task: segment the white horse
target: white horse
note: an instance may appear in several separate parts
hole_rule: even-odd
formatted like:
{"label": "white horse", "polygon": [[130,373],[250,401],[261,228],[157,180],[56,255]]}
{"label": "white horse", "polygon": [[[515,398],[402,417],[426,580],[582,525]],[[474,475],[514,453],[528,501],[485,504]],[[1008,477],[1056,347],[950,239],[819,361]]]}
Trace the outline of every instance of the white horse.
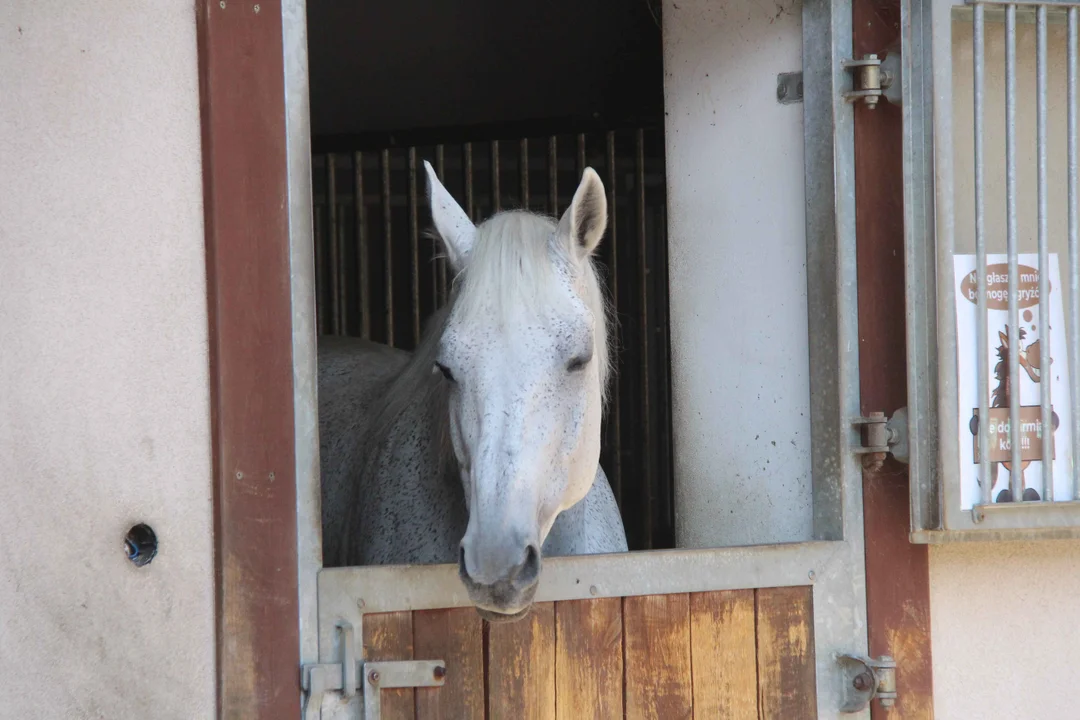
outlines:
{"label": "white horse", "polygon": [[626,552],[627,542],[618,507],[599,462],[602,414],[610,369],[607,307],[592,256],[607,226],[607,203],[602,181],[587,167],[570,206],[559,221],[522,211],[500,212],[476,227],[440,182],[430,164],[425,162],[432,219],[455,279],[448,304],[434,316],[413,355],[359,339],[321,338],[318,360],[325,565],[458,563],[460,577],[482,617],[492,621],[521,619],[531,607],[541,571],[542,556]]}

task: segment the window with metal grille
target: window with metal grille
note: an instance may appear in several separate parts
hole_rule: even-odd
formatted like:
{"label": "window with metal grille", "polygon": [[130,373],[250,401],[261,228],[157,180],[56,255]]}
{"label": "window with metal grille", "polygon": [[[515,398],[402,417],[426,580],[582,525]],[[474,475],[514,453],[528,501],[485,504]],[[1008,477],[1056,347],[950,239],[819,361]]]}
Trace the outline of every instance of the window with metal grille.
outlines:
{"label": "window with metal grille", "polygon": [[1080,391],[1080,252],[1077,161],[1078,3],[927,0],[905,0],[903,84],[908,315],[909,417],[913,539],[924,542],[980,538],[1080,536]]}

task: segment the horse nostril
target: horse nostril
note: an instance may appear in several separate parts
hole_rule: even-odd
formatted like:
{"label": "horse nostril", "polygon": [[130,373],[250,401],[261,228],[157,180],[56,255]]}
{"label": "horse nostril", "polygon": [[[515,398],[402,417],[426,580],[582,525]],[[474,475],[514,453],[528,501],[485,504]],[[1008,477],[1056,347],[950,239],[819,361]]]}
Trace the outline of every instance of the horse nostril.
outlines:
{"label": "horse nostril", "polygon": [[465,557],[465,549],[462,544],[459,548],[459,575],[463,578],[469,578]]}
{"label": "horse nostril", "polygon": [[538,548],[531,543],[527,548],[525,558],[523,562],[517,569],[513,577],[513,584],[519,588],[526,588],[536,583],[539,577],[541,568],[541,556]]}

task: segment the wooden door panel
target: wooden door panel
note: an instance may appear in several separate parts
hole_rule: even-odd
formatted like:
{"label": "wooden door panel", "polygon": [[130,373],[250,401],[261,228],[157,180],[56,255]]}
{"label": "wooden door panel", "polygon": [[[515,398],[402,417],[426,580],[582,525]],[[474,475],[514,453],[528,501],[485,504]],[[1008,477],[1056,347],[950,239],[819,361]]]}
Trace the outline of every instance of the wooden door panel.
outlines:
{"label": "wooden door panel", "polygon": [[538,603],[530,617],[512,624],[486,625],[471,608],[366,615],[364,622],[365,655],[372,659],[444,659],[448,668],[444,687],[382,692],[383,717],[452,720],[543,720],[589,718],[668,719],[695,718],[742,720],[808,718],[816,716],[816,680],[811,587],[788,587]]}

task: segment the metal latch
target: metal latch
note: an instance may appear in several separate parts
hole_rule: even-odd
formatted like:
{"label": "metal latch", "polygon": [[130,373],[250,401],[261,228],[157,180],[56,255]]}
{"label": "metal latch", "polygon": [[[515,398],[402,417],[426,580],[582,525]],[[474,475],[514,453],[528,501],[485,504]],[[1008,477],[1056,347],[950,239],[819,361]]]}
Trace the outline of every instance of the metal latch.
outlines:
{"label": "metal latch", "polygon": [[385,661],[357,661],[355,653],[355,631],[351,623],[340,621],[337,625],[341,638],[342,662],[313,664],[302,666],[301,685],[306,697],[303,720],[320,720],[324,696],[329,692],[340,692],[346,699],[356,695],[361,677],[363,684],[364,720],[379,720],[381,712],[381,689],[416,687],[436,687],[444,685],[446,673],[445,663],[441,660]]}
{"label": "metal latch", "polygon": [[852,448],[854,452],[863,456],[863,465],[867,470],[874,471],[880,470],[887,454],[891,454],[900,462],[907,463],[909,458],[907,408],[897,409],[891,418],[887,418],[883,412],[871,412],[869,416],[852,418],[852,425],[863,427],[862,438],[862,445]]}
{"label": "metal latch", "polygon": [[900,104],[900,84],[899,80],[901,69],[899,52],[890,52],[883,62],[876,54],[865,54],[862,59],[845,59],[842,64],[843,68],[852,73],[854,89],[843,93],[846,100],[854,102],[861,100],[872,111],[876,106],[883,95],[893,104]]}
{"label": "metal latch", "polygon": [[838,661],[848,667],[851,673],[847,688],[845,701],[840,711],[846,713],[858,712],[867,708],[874,699],[879,700],[883,707],[888,708],[893,706],[897,697],[896,687],[895,660],[887,655],[876,659],[858,655],[842,654],[838,656]]}

